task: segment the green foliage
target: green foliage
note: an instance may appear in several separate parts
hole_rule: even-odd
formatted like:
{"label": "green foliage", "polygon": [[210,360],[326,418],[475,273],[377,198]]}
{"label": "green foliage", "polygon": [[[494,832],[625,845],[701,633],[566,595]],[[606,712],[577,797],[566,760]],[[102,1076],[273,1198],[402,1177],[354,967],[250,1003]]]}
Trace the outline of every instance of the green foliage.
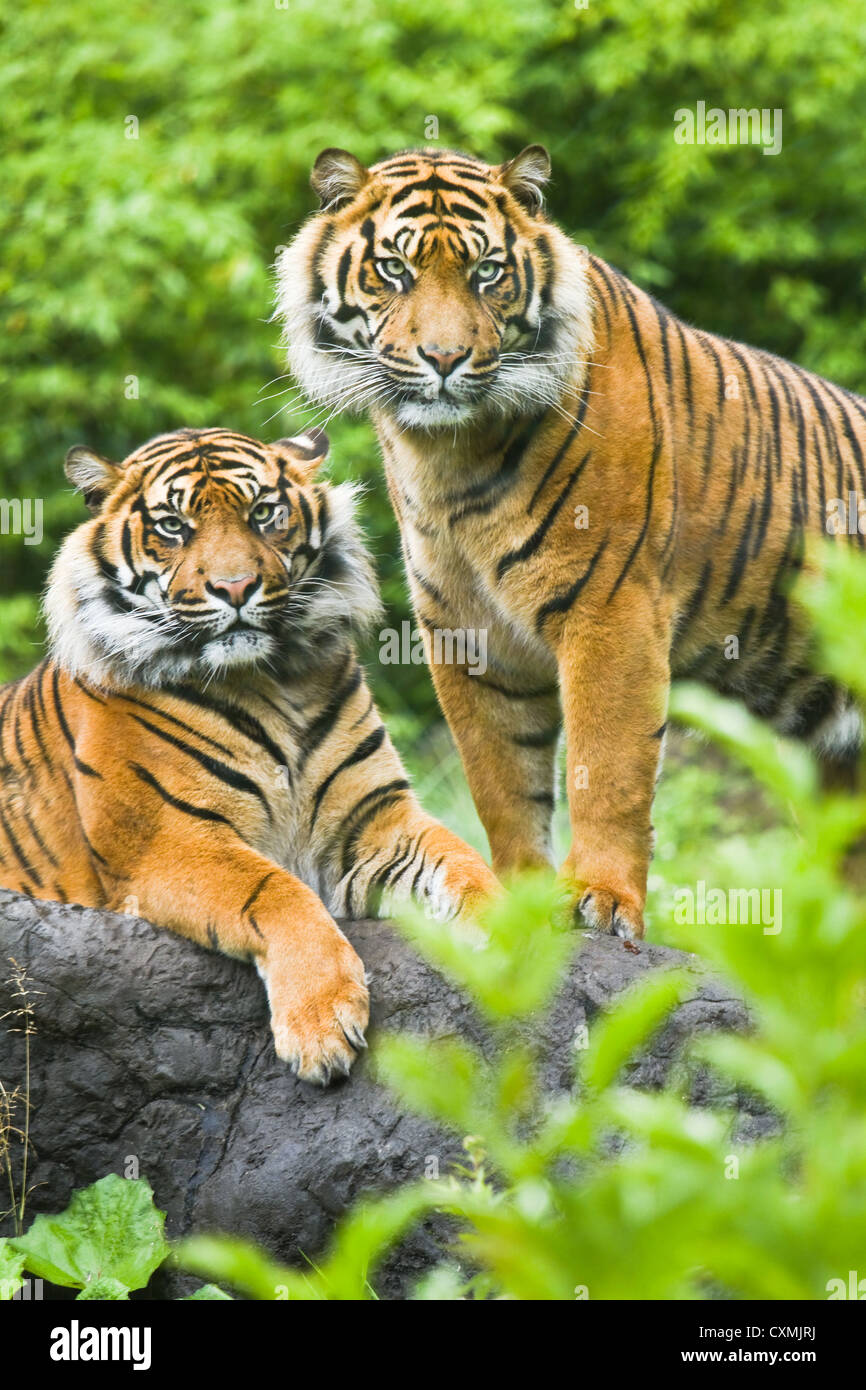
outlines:
{"label": "green foliage", "polygon": [[[164,1236],[165,1213],[155,1208],[151,1186],[145,1179],[127,1179],[111,1174],[74,1193],[67,1209],[57,1216],[38,1215],[24,1236],[0,1239],[0,1301],[11,1299],[23,1283],[23,1271],[60,1286],[79,1289],[77,1300],[104,1301],[128,1300],[131,1291],[145,1288],[153,1274],[171,1254]],[[230,1300],[231,1295],[209,1282],[181,1301]]]}
{"label": "green foliage", "polygon": [[128,1180],[111,1173],[89,1187],[75,1192],[66,1211],[56,1217],[38,1215],[25,1235],[6,1242],[13,1252],[23,1256],[27,1272],[61,1286],[80,1289],[79,1299],[127,1299],[130,1291],[145,1287],[156,1268],[162,1263],[169,1251],[163,1235],[165,1215],[154,1207],[152,1190],[146,1180]]}
{"label": "green foliage", "polygon": [[10,1301],[23,1283],[24,1255],[12,1248],[8,1238],[2,1238],[0,1242],[0,1301]]}

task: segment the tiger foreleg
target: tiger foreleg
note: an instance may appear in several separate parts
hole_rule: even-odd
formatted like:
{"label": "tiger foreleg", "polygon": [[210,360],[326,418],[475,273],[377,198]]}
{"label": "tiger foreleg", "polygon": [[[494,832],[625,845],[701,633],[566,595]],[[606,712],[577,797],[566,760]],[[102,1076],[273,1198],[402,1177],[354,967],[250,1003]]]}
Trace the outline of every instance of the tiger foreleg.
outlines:
{"label": "tiger foreleg", "polygon": [[113,895],[115,908],[136,898],[136,911],[156,924],[173,930],[203,945],[255,963],[266,985],[276,1052],[303,1080],[326,1084],[333,1074],[347,1073],[364,1040],[369,1005],[363,963],[313,890],[232,835],[208,827],[209,834],[197,834],[184,825],[182,839],[176,828],[163,844],[159,835],[134,873]]}
{"label": "tiger foreleg", "polygon": [[494,676],[474,676],[459,665],[434,664],[431,669],[437,696],[459,750],[474,803],[489,840],[494,872],[503,878],[523,869],[552,867],[551,825],[554,803],[556,750],[561,726],[558,694],[554,683],[535,677],[508,680]]}
{"label": "tiger foreleg", "polygon": [[598,613],[581,622],[577,616],[564,626],[558,646],[563,714],[566,732],[568,796],[573,844],[561,871],[574,906],[588,926],[629,938],[643,937],[648,866],[651,852],[651,809],[664,732],[669,685],[669,638],[667,624],[644,590],[622,591],[601,624]]}

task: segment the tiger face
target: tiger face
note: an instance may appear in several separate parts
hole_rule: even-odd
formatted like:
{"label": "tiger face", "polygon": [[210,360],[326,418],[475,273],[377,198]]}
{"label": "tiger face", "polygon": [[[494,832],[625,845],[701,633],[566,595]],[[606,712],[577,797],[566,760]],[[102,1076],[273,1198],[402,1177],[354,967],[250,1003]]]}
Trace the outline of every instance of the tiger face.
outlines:
{"label": "tiger face", "polygon": [[69,451],[66,476],[81,489],[93,516],[64,541],[50,578],[45,604],[55,658],[71,673],[87,672],[91,679],[153,686],[190,677],[209,679],[240,668],[264,666],[273,674],[301,672],[329,642],[365,625],[378,610],[378,598],[370,566],[353,519],[352,485],[314,484],[313,476],[329,450],[327,437],[319,431],[267,445],[228,431],[183,429],[151,440],[117,465],[80,446]]}
{"label": "tiger face", "polygon": [[568,255],[560,255],[561,232],[542,215],[542,188],[549,174],[549,156],[535,144],[510,161],[494,167],[450,150],[399,153],[368,169],[347,151],[328,149],[318,157],[310,180],[323,205],[278,260],[277,316],[283,320],[291,367],[305,391],[315,400],[334,409],[387,411],[401,427],[433,430],[533,411],[559,400],[566,385],[580,372],[590,334],[591,307],[583,263],[568,242]]}

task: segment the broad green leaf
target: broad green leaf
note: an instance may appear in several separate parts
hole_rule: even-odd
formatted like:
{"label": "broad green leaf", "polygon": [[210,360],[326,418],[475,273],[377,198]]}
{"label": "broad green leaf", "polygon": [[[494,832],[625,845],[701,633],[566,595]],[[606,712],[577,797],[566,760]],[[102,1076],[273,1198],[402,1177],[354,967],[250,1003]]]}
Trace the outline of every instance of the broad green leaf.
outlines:
{"label": "broad green leaf", "polygon": [[107,1277],[102,1277],[87,1284],[77,1296],[77,1301],[98,1300],[129,1300],[129,1290],[127,1286],[115,1278]]}
{"label": "broad green leaf", "polygon": [[169,1252],[163,1235],[165,1214],[155,1208],[150,1184],[144,1179],[125,1179],[111,1173],[90,1186],[75,1193],[68,1208],[58,1216],[39,1215],[25,1235],[10,1241],[14,1249],[24,1255],[27,1270],[62,1286],[82,1289],[101,1280],[114,1280],[129,1290],[143,1288]]}
{"label": "broad green leaf", "polygon": [[24,1255],[13,1248],[8,1238],[0,1238],[0,1301],[10,1301],[23,1283],[22,1273],[24,1266]]}

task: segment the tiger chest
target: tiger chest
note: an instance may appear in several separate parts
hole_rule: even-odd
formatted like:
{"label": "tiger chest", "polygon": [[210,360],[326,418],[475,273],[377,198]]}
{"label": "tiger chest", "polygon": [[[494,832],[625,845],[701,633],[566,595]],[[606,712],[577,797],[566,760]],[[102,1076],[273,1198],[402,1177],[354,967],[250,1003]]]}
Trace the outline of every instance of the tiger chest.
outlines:
{"label": "tiger chest", "polygon": [[540,675],[553,676],[556,662],[549,647],[539,636],[534,625],[535,606],[532,594],[520,586],[497,580],[496,559],[505,541],[494,524],[483,529],[476,526],[417,526],[411,519],[404,521],[403,534],[409,580],[418,619],[427,636],[431,661],[448,660],[447,650],[459,651],[461,637],[467,656],[486,654],[487,665],[503,673],[533,670]]}

